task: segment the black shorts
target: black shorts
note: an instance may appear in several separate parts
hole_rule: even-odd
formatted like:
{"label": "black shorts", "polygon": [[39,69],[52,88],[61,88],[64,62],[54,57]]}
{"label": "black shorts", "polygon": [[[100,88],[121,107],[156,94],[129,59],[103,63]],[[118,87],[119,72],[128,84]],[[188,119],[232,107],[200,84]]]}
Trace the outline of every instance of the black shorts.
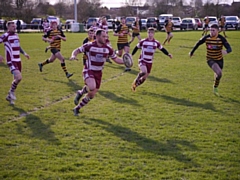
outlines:
{"label": "black shorts", "polygon": [[125,46],[129,47],[129,43],[117,43],[117,47],[119,51],[120,50],[124,49]]}
{"label": "black shorts", "polygon": [[213,64],[217,63],[222,70],[224,65],[223,59],[221,60],[208,60],[207,62],[209,67],[212,68]]}
{"label": "black shorts", "polygon": [[139,33],[132,33],[132,37],[136,37],[140,35]]}
{"label": "black shorts", "polygon": [[54,55],[59,52],[61,51],[55,48],[51,48],[52,55],[53,53]]}
{"label": "black shorts", "polygon": [[204,25],[204,29],[209,28],[209,26],[210,25],[206,24]]}

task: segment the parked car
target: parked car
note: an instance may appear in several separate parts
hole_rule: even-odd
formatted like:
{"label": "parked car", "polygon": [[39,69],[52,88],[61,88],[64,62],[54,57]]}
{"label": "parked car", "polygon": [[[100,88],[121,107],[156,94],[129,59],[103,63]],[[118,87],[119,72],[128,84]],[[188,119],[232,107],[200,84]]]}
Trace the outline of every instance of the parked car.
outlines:
{"label": "parked car", "polygon": [[[216,24],[218,25],[218,21],[217,17],[213,16],[208,16],[209,19],[209,23],[208,26],[211,27],[211,25]],[[207,16],[206,16],[203,21],[203,28],[205,24],[204,21],[207,17]]]}
{"label": "parked car", "polygon": [[[20,22],[21,26],[19,27],[22,29],[27,29],[27,25],[23,20],[19,20]],[[13,21],[17,27],[17,22],[18,20],[13,20]]]}
{"label": "parked car", "polygon": [[198,24],[198,28],[202,28],[203,27],[202,22],[200,18],[195,18],[196,23]]}
{"label": "parked car", "polygon": [[147,29],[146,23],[147,25],[147,19],[141,19],[142,27],[142,29]]}
{"label": "parked car", "polygon": [[128,28],[132,28],[132,24],[136,21],[136,17],[126,17],[126,26],[127,24]]}
{"label": "parked car", "polygon": [[55,16],[48,16],[47,19],[50,24],[52,21],[57,22],[58,28],[61,29],[62,28],[62,24],[61,23],[60,18],[59,18]]}
{"label": "parked car", "polygon": [[172,17],[172,22],[174,25],[174,27],[178,27],[179,28],[182,21],[181,17]]}
{"label": "parked car", "polygon": [[225,28],[228,29],[229,28],[233,28],[237,30],[239,27],[240,29],[240,19],[236,16],[225,16],[225,20],[226,20],[225,24]]}
{"label": "parked car", "polygon": [[31,22],[30,21],[31,27],[31,29],[40,29],[41,28],[42,18],[33,18]]}
{"label": "parked car", "polygon": [[157,28],[157,17],[148,17],[147,20],[146,27],[149,28],[150,27]]}
{"label": "parked car", "polygon": [[170,17],[173,17],[173,14],[160,14],[159,17],[160,28],[162,29],[163,28],[165,24],[165,20]]}
{"label": "parked car", "polygon": [[71,24],[75,22],[75,20],[73,19],[67,19],[65,22],[65,29],[71,29]]}
{"label": "parked car", "polygon": [[110,29],[114,28],[113,27],[113,23],[111,23],[115,20],[113,19],[108,19],[107,22],[109,30]]}
{"label": "parked car", "polygon": [[183,17],[182,22],[180,25],[180,30],[186,29],[185,30],[189,29],[196,30],[198,29],[198,25],[195,20],[194,18],[184,18]]}
{"label": "parked car", "polygon": [[100,18],[94,17],[89,17],[86,23],[86,28],[88,29],[92,26],[94,21],[97,23],[98,23],[99,19]]}

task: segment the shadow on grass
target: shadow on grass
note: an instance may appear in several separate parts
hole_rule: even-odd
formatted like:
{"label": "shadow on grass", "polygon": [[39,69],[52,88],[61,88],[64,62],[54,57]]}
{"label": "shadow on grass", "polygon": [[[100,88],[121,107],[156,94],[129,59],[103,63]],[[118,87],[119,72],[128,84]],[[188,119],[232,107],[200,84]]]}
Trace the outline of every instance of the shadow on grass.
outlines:
{"label": "shadow on grass", "polygon": [[180,162],[190,164],[196,166],[197,166],[197,164],[193,162],[193,160],[182,153],[181,150],[180,146],[183,146],[185,150],[186,148],[192,151],[194,151],[198,150],[197,146],[192,143],[185,140],[172,139],[165,142],[161,142],[145,137],[144,136],[137,133],[128,128],[117,125],[114,125],[108,122],[98,119],[91,119],[89,120],[93,122],[102,125],[102,128],[107,131],[122,139],[122,140],[135,143],[145,151],[159,155],[172,157],[179,161]]}
{"label": "shadow on grass", "polygon": [[221,96],[221,98],[220,96],[221,100],[227,103],[232,103],[230,104],[234,103],[240,105],[240,101],[239,101],[235,99],[230,98]]}
{"label": "shadow on grass", "polygon": [[124,98],[116,95],[113,93],[109,91],[105,91],[99,90],[98,93],[106,98],[119,103],[124,103],[133,105],[138,106],[142,106],[142,105],[138,103],[135,99],[131,98],[127,97],[129,98]]}
{"label": "shadow on grass", "polygon": [[[21,116],[25,116],[25,120],[22,122],[26,123],[27,127],[29,127],[32,133],[31,134],[27,134],[31,137],[36,138],[48,141],[49,143],[57,145],[61,144],[61,142],[56,138],[54,133],[51,129],[51,125],[54,123],[53,121],[48,124],[44,124],[39,117],[32,114],[28,114],[22,109],[14,106],[12,110],[19,111],[20,114],[21,112]],[[17,132],[20,134],[24,134],[26,126],[25,125],[17,124]]]}
{"label": "shadow on grass", "polygon": [[48,79],[46,78],[42,78],[46,81],[57,83],[60,83],[65,84],[72,88],[73,92],[74,91],[82,89],[82,87],[72,80],[70,79],[69,78],[68,82],[61,81],[57,80]]}
{"label": "shadow on grass", "polygon": [[226,114],[225,112],[217,110],[216,109],[212,103],[208,102],[204,103],[205,104],[195,102],[182,98],[178,98],[170,96],[164,95],[148,92],[144,92],[143,95],[150,95],[154,97],[157,97],[162,98],[166,100],[170,103],[177,105],[181,105],[189,107],[195,107],[204,109],[208,110],[212,110],[212,111]]}
{"label": "shadow on grass", "polygon": [[[153,76],[150,74],[148,78],[148,80],[159,82],[164,83],[173,83],[171,81],[165,78],[160,78]],[[139,70],[131,69],[131,71],[127,72],[122,71],[125,73],[129,73],[136,76],[136,78],[139,72]],[[113,66],[109,66],[109,67],[119,69],[123,67],[117,66],[119,67]]]}
{"label": "shadow on grass", "polygon": [[4,63],[0,63],[0,67],[8,68],[8,65]]}

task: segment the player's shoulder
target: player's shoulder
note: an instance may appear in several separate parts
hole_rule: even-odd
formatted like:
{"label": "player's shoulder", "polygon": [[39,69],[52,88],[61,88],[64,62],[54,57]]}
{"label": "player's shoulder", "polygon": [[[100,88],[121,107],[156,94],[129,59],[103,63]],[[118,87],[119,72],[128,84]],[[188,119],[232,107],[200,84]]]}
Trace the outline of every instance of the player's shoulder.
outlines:
{"label": "player's shoulder", "polygon": [[219,33],[217,37],[223,41],[226,41],[226,38],[220,34]]}

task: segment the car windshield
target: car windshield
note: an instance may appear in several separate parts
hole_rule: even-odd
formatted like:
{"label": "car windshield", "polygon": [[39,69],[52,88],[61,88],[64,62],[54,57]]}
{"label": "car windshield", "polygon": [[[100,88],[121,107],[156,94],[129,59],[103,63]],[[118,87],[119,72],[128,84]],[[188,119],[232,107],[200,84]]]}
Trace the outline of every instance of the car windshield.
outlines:
{"label": "car windshield", "polygon": [[235,17],[227,17],[226,20],[234,20],[234,21],[238,19]]}
{"label": "car windshield", "polygon": [[192,20],[191,19],[187,19],[182,21],[184,23],[192,23]]}
{"label": "car windshield", "polygon": [[216,21],[216,18],[209,18],[210,21]]}
{"label": "car windshield", "polygon": [[155,22],[155,18],[150,18],[149,20],[148,18],[148,22]]}
{"label": "car windshield", "polygon": [[177,18],[172,18],[173,20],[177,20],[177,21],[181,19]]}
{"label": "car windshield", "polygon": [[141,22],[145,23],[147,21],[144,19],[142,19]]}

